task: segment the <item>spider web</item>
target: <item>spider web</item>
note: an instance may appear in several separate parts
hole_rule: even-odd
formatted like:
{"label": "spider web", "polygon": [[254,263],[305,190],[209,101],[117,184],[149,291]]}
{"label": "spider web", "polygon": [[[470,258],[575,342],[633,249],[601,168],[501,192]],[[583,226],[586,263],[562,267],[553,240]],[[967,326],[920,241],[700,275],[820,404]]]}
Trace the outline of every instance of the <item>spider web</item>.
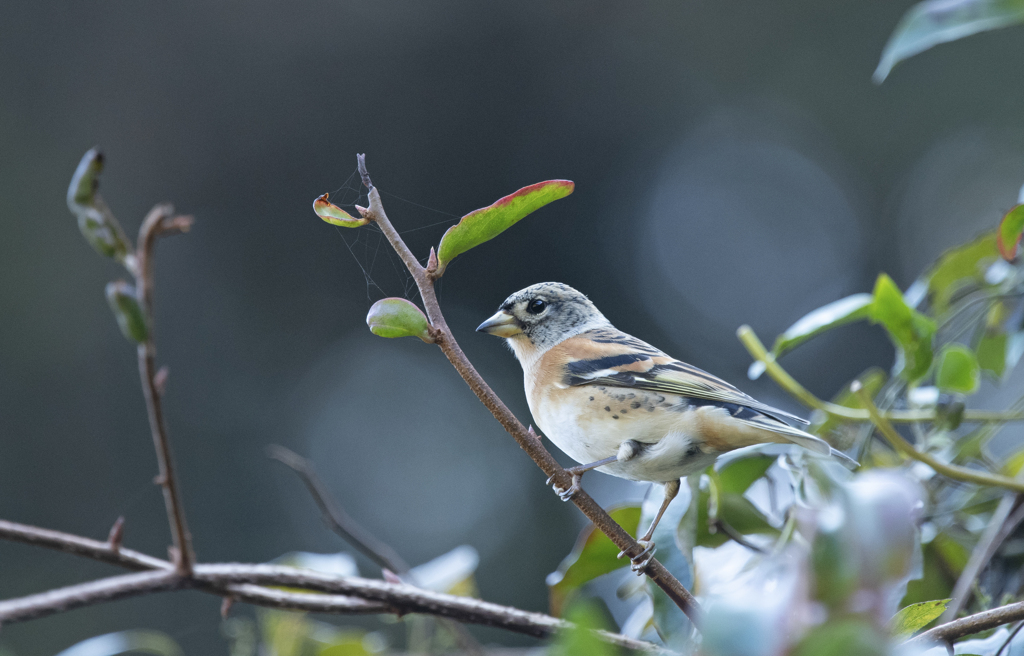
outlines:
{"label": "spider web", "polygon": [[[415,281],[378,226],[372,223],[356,229],[352,229],[335,226],[336,231],[364,276],[368,304],[372,303],[381,298],[398,296],[413,301],[418,292]],[[432,245],[436,245],[443,231],[442,226],[449,227],[459,220],[461,216],[412,201],[396,194],[378,189],[384,201],[388,202],[390,213],[395,213],[395,208],[404,206],[411,210],[398,212],[401,224],[414,223],[413,227],[402,230],[396,225],[396,229],[415,254],[422,250],[421,243],[430,235],[431,229],[438,234]],[[354,205],[368,206],[369,202],[366,188],[362,185],[358,170],[353,170],[344,183],[330,193],[330,201],[354,215],[359,216]],[[431,221],[424,216],[424,211],[447,218],[439,221]],[[419,232],[410,240],[404,236]],[[424,254],[420,264],[426,265]],[[391,201],[400,201],[397,205]]]}

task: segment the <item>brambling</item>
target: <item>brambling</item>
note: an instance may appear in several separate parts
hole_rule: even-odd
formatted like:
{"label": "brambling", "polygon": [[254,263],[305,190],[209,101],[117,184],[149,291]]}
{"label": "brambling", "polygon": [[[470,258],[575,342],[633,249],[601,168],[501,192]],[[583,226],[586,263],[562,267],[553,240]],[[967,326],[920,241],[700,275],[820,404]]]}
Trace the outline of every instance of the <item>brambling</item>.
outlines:
{"label": "brambling", "polygon": [[818,454],[849,459],[817,437],[789,424],[808,421],[760,402],[722,380],[698,368],[675,359],[656,348],[615,328],[585,295],[562,283],[539,283],[514,293],[476,330],[504,338],[523,368],[526,396],[535,422],[556,446],[582,465],[567,470],[573,477],[569,490],[557,490],[564,501],[578,492],[581,474],[592,469],[631,480],[664,483],[665,498],[656,518],[640,542],[646,547],[634,562],[634,569],[643,566],[655,547],[650,540],[667,507],[679,491],[682,477],[705,470],[720,454],[759,443],[794,443]]}

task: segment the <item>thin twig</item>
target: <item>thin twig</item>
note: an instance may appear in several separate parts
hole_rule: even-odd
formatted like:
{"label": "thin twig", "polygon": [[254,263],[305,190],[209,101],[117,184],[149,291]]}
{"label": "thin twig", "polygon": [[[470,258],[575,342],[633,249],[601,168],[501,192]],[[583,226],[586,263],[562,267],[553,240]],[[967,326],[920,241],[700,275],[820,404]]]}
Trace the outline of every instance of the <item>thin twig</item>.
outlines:
{"label": "thin twig", "polygon": [[410,569],[407,563],[388,545],[378,539],[362,527],[334,502],[318,477],[312,465],[307,459],[280,445],[271,445],[267,447],[267,455],[293,470],[300,478],[307,488],[321,512],[324,522],[343,539],[358,549],[361,553],[381,567],[400,575],[406,574]]}
{"label": "thin twig", "polygon": [[[280,565],[227,563],[194,565],[192,577],[182,577],[173,568],[172,563],[124,548],[113,551],[107,543],[56,531],[0,520],[0,538],[46,547],[92,558],[131,569],[151,569],[155,571],[110,578],[30,596],[0,602],[0,623],[20,621],[135,595],[189,587],[222,597],[231,597],[239,601],[284,609],[334,613],[420,613],[466,622],[494,626],[543,638],[573,625],[557,618],[475,599],[423,590],[407,584],[327,574]],[[598,632],[606,641],[631,649],[652,652],[665,651],[650,643],[615,634]],[[263,586],[280,586],[315,591],[323,594],[274,590]]]}
{"label": "thin twig", "polygon": [[[268,456],[280,462],[294,471],[301,479],[320,510],[323,521],[333,531],[382,568],[402,576],[409,582],[415,584],[415,580],[410,579],[410,568],[394,549],[367,531],[334,502],[316,473],[315,469],[309,460],[280,445],[268,445],[267,450]],[[483,647],[462,624],[445,618],[438,618],[439,622],[450,632],[467,653],[477,656],[483,656]]]}
{"label": "thin twig", "polygon": [[1006,624],[1024,619],[1024,601],[982,612],[942,624],[920,634],[909,640],[904,644],[915,643],[919,644],[935,642],[944,643],[950,643],[962,637],[991,629]]}
{"label": "thin twig", "polygon": [[755,544],[747,540],[745,536],[721,518],[717,518],[713,525],[716,530],[719,530],[728,537],[742,546],[757,553],[764,554],[770,553],[766,549]]}
{"label": "thin twig", "polygon": [[[554,458],[514,415],[486,383],[464,354],[447,325],[438,303],[433,284],[437,268],[436,255],[432,249],[426,268],[422,267],[390,222],[383,208],[377,188],[373,187],[366,170],[364,155],[357,155],[360,171],[368,188],[369,208],[356,208],[362,215],[378,225],[415,280],[433,330],[432,335],[448,359],[479,399],[520,446],[553,482],[563,489],[568,489],[571,484],[570,477]],[[573,503],[617,546],[631,559],[638,557],[643,549],[631,535],[614,521],[585,491],[581,490],[572,497]],[[651,559],[644,571],[699,628],[703,613],[698,603],[691,593],[656,559]]]}
{"label": "thin twig", "polygon": [[929,454],[920,452],[902,438],[889,421],[882,416],[867,392],[858,381],[854,381],[850,388],[864,407],[874,425],[889,444],[898,452],[905,456],[926,464],[938,473],[952,479],[987,486],[1001,487],[1020,493],[1024,493],[1024,481],[1020,481],[944,463]]}
{"label": "thin twig", "polygon": [[[765,370],[774,381],[800,402],[809,407],[849,421],[870,421],[870,417],[864,409],[852,408],[821,400],[805,388],[780,366],[749,326],[743,325],[737,331],[738,338],[754,359],[764,365]],[[962,422],[997,422],[1024,421],[1024,412],[1017,411],[1003,412],[980,410],[964,410]],[[931,422],[939,418],[934,410],[890,410],[882,415],[889,421],[902,423],[917,422]]]}
{"label": "thin twig", "polygon": [[183,233],[190,228],[192,221],[190,217],[172,216],[173,210],[169,205],[157,205],[148,214],[140,229],[136,254],[137,264],[136,283],[138,298],[143,310],[149,329],[147,339],[137,347],[140,377],[159,469],[158,481],[163,490],[173,544],[173,558],[177,571],[184,576],[190,574],[195,558],[180,493],[175,475],[171,450],[163,413],[161,397],[156,380],[155,347],[153,332],[152,298],[153,294],[153,253],[157,236]]}

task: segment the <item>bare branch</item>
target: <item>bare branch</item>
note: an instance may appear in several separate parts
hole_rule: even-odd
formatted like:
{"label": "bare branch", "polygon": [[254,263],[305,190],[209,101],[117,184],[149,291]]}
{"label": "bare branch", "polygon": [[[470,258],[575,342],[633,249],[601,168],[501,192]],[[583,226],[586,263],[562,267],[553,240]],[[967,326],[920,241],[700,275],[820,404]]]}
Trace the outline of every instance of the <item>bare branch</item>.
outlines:
{"label": "bare branch", "polygon": [[388,545],[379,540],[356,522],[342,509],[335,504],[319,479],[312,465],[307,459],[280,445],[271,445],[267,447],[267,455],[293,470],[302,480],[321,512],[324,522],[343,539],[353,545],[362,553],[381,567],[399,574],[406,574],[410,569],[407,563]]}
{"label": "bare branch", "polygon": [[[0,539],[7,539],[77,554],[132,569],[152,568],[156,571],[120,576],[0,602],[0,623],[22,621],[81,607],[154,592],[189,588],[251,604],[284,609],[341,614],[421,613],[462,622],[493,626],[538,637],[547,637],[571,624],[557,618],[475,599],[427,591],[407,584],[325,574],[281,565],[253,564],[195,564],[192,577],[183,577],[174,570],[171,563],[123,548],[113,552],[108,543],[41,528],[0,520]],[[606,632],[598,632],[603,639],[626,648],[649,652],[664,651],[653,644]],[[262,586],[301,588],[318,593],[286,592]]]}
{"label": "bare branch", "polygon": [[143,222],[138,239],[136,257],[137,262],[136,287],[149,330],[147,340],[138,346],[138,358],[140,377],[159,469],[158,481],[162,487],[174,548],[174,562],[179,573],[185,575],[189,574],[195,558],[174,469],[169,440],[163,414],[160,390],[165,386],[166,375],[158,377],[155,362],[155,351],[152,304],[153,280],[153,252],[157,236],[176,234],[187,231],[192,223],[191,217],[173,216],[173,209],[168,205],[157,205],[152,209]]}
{"label": "bare branch", "polygon": [[[436,342],[450,362],[485,406],[520,446],[553,482],[567,490],[571,484],[570,477],[536,437],[524,427],[481,377],[458,345],[441,312],[434,288],[432,274],[422,267],[391,224],[383,208],[378,190],[371,184],[366,169],[364,156],[358,156],[361,173],[368,188],[369,206],[360,212],[378,225],[413,276],[419,290],[427,316],[436,332]],[[631,559],[639,556],[643,549],[632,536],[614,521],[586,492],[582,490],[573,496],[572,501],[603,533]],[[644,571],[698,627],[701,622],[702,612],[698,603],[691,593],[656,559],[651,559]]]}

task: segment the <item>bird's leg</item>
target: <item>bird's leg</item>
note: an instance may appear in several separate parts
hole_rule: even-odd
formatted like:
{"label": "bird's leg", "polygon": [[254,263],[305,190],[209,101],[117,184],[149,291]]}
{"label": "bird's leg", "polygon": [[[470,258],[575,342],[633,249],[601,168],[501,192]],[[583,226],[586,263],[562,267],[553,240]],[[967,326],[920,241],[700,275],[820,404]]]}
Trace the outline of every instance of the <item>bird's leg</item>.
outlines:
{"label": "bird's leg", "polygon": [[[655,530],[670,503],[677,495],[681,486],[681,479],[665,483],[664,500],[654,520],[645,535],[637,540],[640,545],[644,547],[643,551],[632,559],[631,569],[640,576],[653,557],[656,550],[655,543],[651,541]],[[620,552],[618,557],[622,557],[625,552]]]}
{"label": "bird's leg", "polygon": [[[580,489],[579,484],[583,473],[604,465],[609,464],[618,460],[618,454],[592,463],[565,469],[572,477],[572,483],[568,490],[563,490],[556,485],[553,486],[559,497],[564,501],[569,501]],[[546,484],[552,484],[553,476],[546,481]]]}
{"label": "bird's leg", "polygon": [[[620,445],[616,455],[591,463],[566,469],[572,476],[572,484],[568,490],[563,490],[557,486],[553,486],[556,492],[563,501],[569,501],[580,489],[579,483],[583,473],[595,468],[618,461],[622,463],[633,458],[643,450],[644,445],[635,440],[627,440]],[[553,476],[547,480],[546,484],[551,485]]]}

